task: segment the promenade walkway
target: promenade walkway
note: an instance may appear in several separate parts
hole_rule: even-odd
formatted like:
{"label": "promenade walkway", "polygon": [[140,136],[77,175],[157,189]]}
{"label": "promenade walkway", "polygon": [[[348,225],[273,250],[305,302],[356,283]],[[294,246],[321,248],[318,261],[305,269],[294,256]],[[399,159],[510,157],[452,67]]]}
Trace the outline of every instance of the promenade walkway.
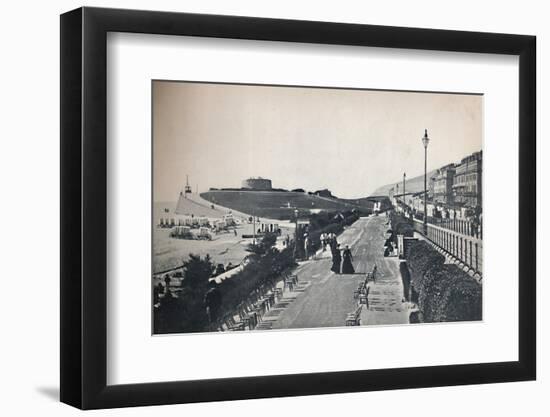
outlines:
{"label": "promenade walkway", "polygon": [[361,315],[362,325],[395,324],[408,323],[408,310],[401,305],[403,291],[397,258],[383,258],[383,245],[387,228],[385,216],[361,218],[343,232],[338,238],[342,246],[349,245],[352,250],[356,274],[334,274],[331,270],[331,257],[328,251],[313,260],[301,262],[296,271],[300,281],[298,286],[292,291],[285,292],[285,298],[263,317],[263,321],[258,330],[298,328],[344,327],[347,314],[355,310],[358,302],[353,296],[354,291],[365,278],[366,272],[370,272],[376,262],[378,272],[376,281],[372,286],[369,298],[369,309],[364,308]]}

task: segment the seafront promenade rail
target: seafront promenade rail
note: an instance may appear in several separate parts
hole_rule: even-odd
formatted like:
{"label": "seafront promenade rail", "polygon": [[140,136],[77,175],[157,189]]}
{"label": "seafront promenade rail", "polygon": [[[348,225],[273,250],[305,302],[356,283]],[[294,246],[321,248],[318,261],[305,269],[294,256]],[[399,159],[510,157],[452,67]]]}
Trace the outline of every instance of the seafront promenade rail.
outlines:
{"label": "seafront promenade rail", "polygon": [[[428,223],[427,226],[427,234],[425,237],[437,246],[445,251],[449,255],[459,261],[461,267],[465,268],[469,272],[482,276],[483,264],[483,240],[471,235]],[[423,222],[413,218],[414,229],[418,232],[424,235],[423,226]]]}
{"label": "seafront promenade rail", "polygon": [[459,219],[452,219],[446,218],[442,219],[434,218],[429,218],[428,221],[432,225],[447,229],[452,230],[461,234],[464,235],[475,237],[479,239],[483,239],[483,224],[481,223],[478,224],[471,221]]}

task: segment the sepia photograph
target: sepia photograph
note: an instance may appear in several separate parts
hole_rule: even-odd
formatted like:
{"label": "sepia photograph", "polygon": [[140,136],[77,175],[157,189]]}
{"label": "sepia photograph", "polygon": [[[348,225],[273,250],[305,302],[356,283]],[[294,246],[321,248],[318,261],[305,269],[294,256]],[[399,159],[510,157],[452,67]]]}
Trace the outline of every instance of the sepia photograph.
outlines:
{"label": "sepia photograph", "polygon": [[483,95],[464,92],[430,92],[152,80],[152,312],[153,334],[255,331],[483,321]]}

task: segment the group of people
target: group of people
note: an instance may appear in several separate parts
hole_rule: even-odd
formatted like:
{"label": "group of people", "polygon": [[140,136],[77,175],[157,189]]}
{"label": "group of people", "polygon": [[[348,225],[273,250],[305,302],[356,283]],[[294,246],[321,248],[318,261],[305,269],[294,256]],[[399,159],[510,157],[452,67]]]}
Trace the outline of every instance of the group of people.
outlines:
{"label": "group of people", "polygon": [[[331,270],[337,274],[354,274],[355,272],[353,265],[353,257],[350,249],[348,245],[342,250],[337,240],[337,237],[335,233],[322,233],[319,238],[320,239],[321,247],[324,253],[327,249],[327,245],[330,250],[332,255],[332,265]],[[305,233],[303,242],[305,259],[309,259],[314,253],[314,245],[308,233]]]}
{"label": "group of people", "polygon": [[331,246],[332,256],[332,265],[331,270],[337,274],[354,274],[355,272],[353,265],[353,257],[349,245],[345,245],[343,252],[340,248],[340,244],[336,242],[335,238],[335,243]]}
{"label": "group of people", "polygon": [[337,243],[336,234],[334,233],[322,233],[320,236],[321,245],[324,252],[325,251],[327,246],[327,245],[331,248],[332,252],[334,247]]}

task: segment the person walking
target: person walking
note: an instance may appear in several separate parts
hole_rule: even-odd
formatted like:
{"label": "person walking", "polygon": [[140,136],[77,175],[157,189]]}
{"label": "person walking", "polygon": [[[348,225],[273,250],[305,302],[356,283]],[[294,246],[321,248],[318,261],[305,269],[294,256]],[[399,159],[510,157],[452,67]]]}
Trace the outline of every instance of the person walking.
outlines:
{"label": "person walking", "polygon": [[332,271],[337,274],[340,274],[340,270],[341,264],[342,259],[339,244],[337,244],[332,250],[332,264],[331,271]]}
{"label": "person walking", "polygon": [[352,262],[353,262],[353,257],[350,249],[348,245],[346,245],[342,255],[343,259],[342,268],[342,274],[354,274],[355,272]]}
{"label": "person walking", "polygon": [[304,244],[305,258],[307,260],[308,260],[310,255],[310,251],[311,241],[308,235],[309,234],[305,234]]}
{"label": "person walking", "polygon": [[337,246],[339,246],[335,235],[331,233],[331,234],[328,235],[328,242],[332,252],[333,252],[336,250]]}

